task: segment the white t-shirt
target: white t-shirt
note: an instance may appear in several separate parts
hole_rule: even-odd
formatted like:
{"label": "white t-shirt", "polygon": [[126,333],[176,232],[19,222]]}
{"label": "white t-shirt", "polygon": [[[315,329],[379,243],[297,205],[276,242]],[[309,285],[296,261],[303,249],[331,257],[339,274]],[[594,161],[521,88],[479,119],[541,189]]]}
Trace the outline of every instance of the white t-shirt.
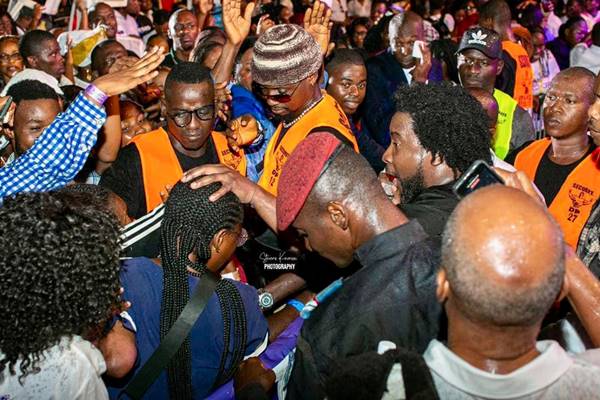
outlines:
{"label": "white t-shirt", "polygon": [[135,18],[129,15],[124,16],[119,12],[115,10],[115,15],[117,23],[117,35],[126,36],[132,36],[139,37],[139,28]]}
{"label": "white t-shirt", "polygon": [[23,385],[19,384],[20,370],[20,362],[15,367],[15,375],[10,375],[8,367],[0,374],[0,399],[28,399],[33,400],[54,399],[58,400],[62,399],[101,400],[108,399],[108,392],[100,376],[106,371],[106,365],[101,352],[90,343],[77,335],[71,339],[64,337],[58,344],[43,352],[45,359],[37,363],[41,371],[37,373],[31,373],[24,378]]}
{"label": "white t-shirt", "polygon": [[597,75],[600,71],[600,46],[592,45],[588,48],[586,44],[580,43],[573,48],[570,53],[570,66],[573,67],[579,66],[580,67],[584,67],[588,69]]}
{"label": "white t-shirt", "polygon": [[[527,364],[508,374],[493,374],[474,367],[455,354],[441,342],[432,339],[423,357],[430,370],[440,399],[469,399],[536,400],[596,400],[600,399],[600,356],[597,350],[590,350],[576,356],[571,356],[554,341],[539,341],[536,345],[540,355]],[[411,366],[403,366],[398,363],[393,366],[387,380],[387,391],[381,399],[392,400],[406,399],[404,383],[402,377],[402,368]]]}
{"label": "white t-shirt", "polygon": [[348,3],[348,16],[355,17],[370,17],[372,2],[371,0],[364,0],[362,4],[357,0],[350,0]]}

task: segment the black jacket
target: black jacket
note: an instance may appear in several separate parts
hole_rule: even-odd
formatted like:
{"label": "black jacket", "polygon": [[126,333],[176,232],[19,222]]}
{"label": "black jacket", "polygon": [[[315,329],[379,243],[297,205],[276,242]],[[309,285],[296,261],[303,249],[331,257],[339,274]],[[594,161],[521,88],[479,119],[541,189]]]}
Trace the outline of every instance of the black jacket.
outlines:
{"label": "black jacket", "polygon": [[439,258],[437,246],[433,246],[418,222],[413,220],[406,224],[377,236],[356,250],[355,257],[363,267],[345,280],[342,287],[330,299],[319,306],[305,322],[297,344],[294,365],[288,386],[287,399],[321,399],[325,397],[324,386],[329,378],[349,356],[375,350],[380,340],[389,340],[402,347],[420,352],[425,350],[430,340],[437,337],[442,309],[436,298],[436,275]]}

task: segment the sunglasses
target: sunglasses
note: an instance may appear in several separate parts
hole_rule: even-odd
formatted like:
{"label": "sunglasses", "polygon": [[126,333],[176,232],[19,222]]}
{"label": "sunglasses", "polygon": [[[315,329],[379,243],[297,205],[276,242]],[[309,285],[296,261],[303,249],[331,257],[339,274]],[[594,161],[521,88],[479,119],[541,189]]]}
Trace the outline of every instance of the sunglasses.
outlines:
{"label": "sunglasses", "polygon": [[302,82],[299,82],[296,86],[291,93],[279,93],[274,95],[270,95],[265,93],[265,89],[261,85],[253,83],[254,91],[259,93],[261,97],[262,97],[266,100],[271,100],[280,103],[288,103],[291,101],[294,94]]}

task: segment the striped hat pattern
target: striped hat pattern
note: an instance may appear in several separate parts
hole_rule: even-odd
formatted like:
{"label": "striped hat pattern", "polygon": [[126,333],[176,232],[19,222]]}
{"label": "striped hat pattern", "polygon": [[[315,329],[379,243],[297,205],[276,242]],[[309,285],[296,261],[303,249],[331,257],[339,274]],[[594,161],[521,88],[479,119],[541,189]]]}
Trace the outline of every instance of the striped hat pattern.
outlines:
{"label": "striped hat pattern", "polygon": [[322,64],[322,58],[320,48],[316,41],[301,27],[291,24],[284,24],[274,26],[261,35],[255,44],[252,62],[252,77],[255,82],[263,86],[279,87],[294,84],[317,72]]}

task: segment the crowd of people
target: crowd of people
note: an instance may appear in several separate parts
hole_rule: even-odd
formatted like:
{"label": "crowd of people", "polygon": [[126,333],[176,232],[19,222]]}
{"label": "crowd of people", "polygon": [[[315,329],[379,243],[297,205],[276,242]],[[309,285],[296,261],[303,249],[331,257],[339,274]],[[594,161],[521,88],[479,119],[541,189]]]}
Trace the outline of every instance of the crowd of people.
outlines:
{"label": "crowd of people", "polygon": [[[600,0],[307,0],[71,1],[12,0],[0,12],[0,319],[0,399],[565,399],[600,399],[600,23]],[[468,181],[470,195],[457,190],[478,167],[485,174]]]}

